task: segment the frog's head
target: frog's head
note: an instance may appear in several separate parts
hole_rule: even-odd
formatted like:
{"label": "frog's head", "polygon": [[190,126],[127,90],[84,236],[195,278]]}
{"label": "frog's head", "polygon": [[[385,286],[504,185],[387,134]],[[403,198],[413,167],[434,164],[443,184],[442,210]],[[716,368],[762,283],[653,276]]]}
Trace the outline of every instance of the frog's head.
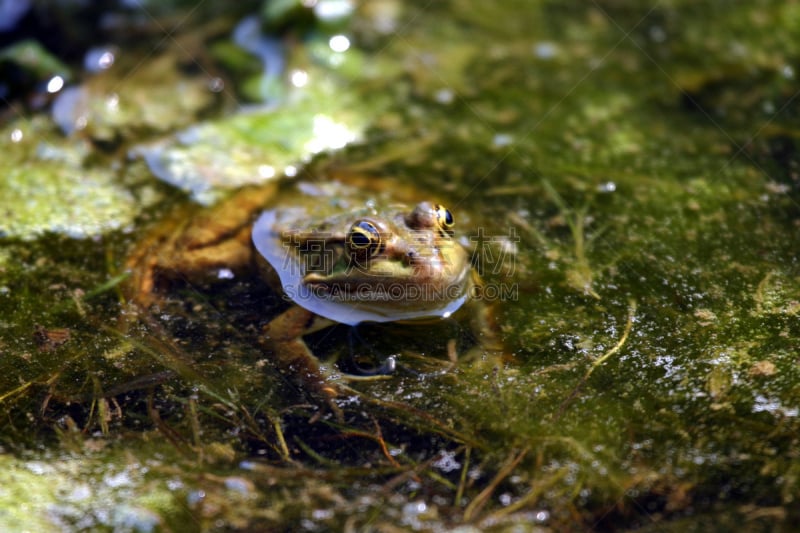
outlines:
{"label": "frog's head", "polygon": [[298,210],[274,210],[263,213],[253,229],[253,240],[258,251],[278,273],[284,291],[290,299],[313,312],[339,322],[354,324],[364,321],[392,321],[437,316],[449,316],[468,298],[471,280],[469,259],[464,248],[453,239],[454,219],[451,213],[441,205],[422,202],[410,210],[404,206],[390,206],[381,210],[372,206],[311,221],[307,212],[302,220],[297,220]]}

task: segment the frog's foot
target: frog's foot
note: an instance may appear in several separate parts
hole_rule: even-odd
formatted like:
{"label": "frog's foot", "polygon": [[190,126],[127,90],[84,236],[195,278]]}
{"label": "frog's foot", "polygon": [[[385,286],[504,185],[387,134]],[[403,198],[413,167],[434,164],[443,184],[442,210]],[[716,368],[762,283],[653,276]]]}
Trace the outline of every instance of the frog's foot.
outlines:
{"label": "frog's foot", "polygon": [[319,317],[298,306],[294,306],[275,318],[264,327],[261,339],[262,345],[273,353],[280,371],[316,398],[325,402],[340,421],[343,419],[341,410],[336,403],[336,399],[348,393],[345,387],[333,379],[320,365],[318,360],[311,352],[301,337],[306,334],[324,327],[319,321]]}

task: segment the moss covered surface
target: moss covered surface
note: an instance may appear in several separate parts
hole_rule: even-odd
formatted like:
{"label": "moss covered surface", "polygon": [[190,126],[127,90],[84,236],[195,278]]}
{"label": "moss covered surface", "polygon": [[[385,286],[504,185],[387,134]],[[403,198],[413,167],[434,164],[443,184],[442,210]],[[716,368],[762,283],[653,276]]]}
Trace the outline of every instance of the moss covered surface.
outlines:
{"label": "moss covered surface", "polygon": [[[364,3],[336,22],[290,1],[252,5],[264,34],[280,43],[288,65],[276,80],[230,41],[240,13],[133,9],[117,14],[138,30],[97,36],[125,51],[109,72],[90,74],[71,64],[73,85],[85,93],[83,126],[65,136],[39,95],[11,93],[4,99],[0,195],[0,443],[3,453],[0,523],[7,529],[221,530],[299,527],[305,529],[443,530],[456,525],[496,531],[576,528],[678,530],[791,528],[800,518],[800,421],[798,206],[799,6],[792,2],[565,2],[453,0],[421,7],[387,0]],[[282,376],[258,346],[258,329],[279,310],[279,300],[256,279],[239,278],[208,288],[188,284],[169,292],[156,313],[136,312],[125,297],[125,255],[148,228],[194,201],[221,201],[234,178],[277,179],[295,172],[390,175],[447,202],[465,236],[483,230],[473,254],[488,286],[509,288],[493,308],[510,357],[506,365],[448,361],[448,339],[463,334],[453,325],[410,334],[401,327],[361,332],[374,353],[397,355],[401,370],[389,380],[355,384],[338,421]],[[308,340],[325,357],[349,350],[346,328]],[[331,51],[329,39],[340,32],[350,37],[349,51]],[[24,69],[9,47],[0,57]],[[178,106],[167,99],[186,85]],[[258,83],[272,84],[266,93],[251,90]]]}

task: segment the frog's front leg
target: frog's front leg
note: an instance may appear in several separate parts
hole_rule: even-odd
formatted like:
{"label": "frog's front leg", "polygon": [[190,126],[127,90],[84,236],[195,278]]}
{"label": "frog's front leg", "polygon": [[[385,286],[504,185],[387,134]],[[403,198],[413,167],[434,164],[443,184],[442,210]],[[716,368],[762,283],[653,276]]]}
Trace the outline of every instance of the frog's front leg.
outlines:
{"label": "frog's front leg", "polygon": [[265,348],[273,353],[281,371],[315,396],[325,401],[338,418],[342,418],[341,412],[334,400],[341,392],[341,387],[331,381],[320,366],[318,359],[313,355],[304,341],[303,336],[329,326],[332,322],[317,315],[299,306],[294,306],[272,320],[264,327],[261,341]]}

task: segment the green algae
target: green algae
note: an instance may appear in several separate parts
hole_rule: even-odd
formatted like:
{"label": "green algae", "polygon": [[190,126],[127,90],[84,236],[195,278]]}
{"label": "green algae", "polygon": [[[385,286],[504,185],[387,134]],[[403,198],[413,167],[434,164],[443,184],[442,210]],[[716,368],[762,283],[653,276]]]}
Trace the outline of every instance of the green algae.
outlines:
{"label": "green algae", "polygon": [[4,505],[0,523],[7,530],[18,530],[57,531],[67,529],[92,529],[105,528],[120,531],[154,531],[162,522],[162,518],[154,511],[166,507],[159,502],[165,498],[173,498],[166,487],[157,488],[150,484],[140,483],[141,468],[135,465],[125,466],[118,469],[109,469],[100,475],[81,470],[84,464],[69,458],[25,461],[3,456],[3,487],[0,498]]}
{"label": "green algae", "polygon": [[121,65],[114,66],[91,78],[78,86],[65,89],[53,104],[53,118],[66,134],[80,133],[98,141],[115,142],[132,135],[144,136],[167,132],[194,122],[199,114],[213,103],[214,94],[209,86],[211,80],[206,76],[185,76],[179,67],[177,54],[163,54],[143,64],[125,67]]}
{"label": "green algae", "polygon": [[46,81],[50,76],[59,75],[68,81],[71,77],[70,70],[68,66],[50,53],[39,43],[33,40],[24,40],[0,49],[0,64],[7,62],[12,62],[27,71],[39,81]]}
{"label": "green algae", "polygon": [[[266,164],[276,173],[302,159],[311,117],[332,109],[365,133],[357,143],[315,156],[307,171],[344,170],[396,175],[448,203],[468,241],[475,225],[483,228],[491,246],[474,250],[487,285],[518,288],[493,306],[511,358],[502,368],[475,360],[450,366],[447,341],[462,334],[456,329],[360,331],[376,352],[396,354],[402,371],[388,380],[353,385],[360,392],[343,402],[344,423],[322,414],[259,353],[257,326],[278,309],[264,287],[241,279],[210,290],[189,285],[170,294],[153,318],[137,321],[116,291],[126,238],[108,229],[132,224],[124,215],[87,235],[106,235],[96,242],[38,239],[28,249],[9,243],[0,266],[2,384],[3,446],[50,471],[53,485],[43,486],[21,459],[7,457],[7,503],[41,501],[44,510],[78,479],[92,488],[92,497],[70,502],[60,517],[105,516],[109,502],[129,502],[128,513],[90,525],[135,529],[129,523],[173,528],[189,522],[203,528],[257,529],[286,527],[443,530],[457,525],[485,530],[607,528],[681,529],[788,528],[798,518],[798,315],[796,109],[797,7],[790,3],[663,2],[655,6],[606,2],[589,5],[518,1],[498,4],[462,0],[426,8],[382,2],[359,11],[352,22],[364,44],[354,64],[374,65],[361,79],[356,68],[332,72],[328,61],[313,67],[329,78],[324,97],[290,100],[266,114],[228,114],[206,121],[188,120],[197,135],[189,140],[181,122],[169,122],[166,148],[194,174],[207,167],[222,177],[254,175]],[[150,465],[144,481],[104,492],[93,485],[130,470],[132,464]],[[310,340],[317,351],[330,356],[348,349],[348,333],[336,330]],[[72,141],[84,150],[58,161],[67,170],[96,167],[88,155],[96,147]],[[37,158],[30,146],[14,160],[8,175]],[[142,163],[119,162],[140,181]],[[12,235],[34,240],[38,233],[29,226]],[[388,19],[386,33],[364,23]],[[22,219],[13,202],[8,221]],[[30,499],[17,489],[34,483]],[[7,514],[9,528],[25,517]],[[113,187],[140,189],[110,178]]]}
{"label": "green algae", "polygon": [[78,238],[92,237],[130,224],[138,209],[135,200],[128,189],[120,185],[115,172],[106,166],[85,164],[91,148],[85,141],[64,139],[41,116],[31,120],[17,120],[7,125],[0,131],[5,147],[0,169],[4,177],[0,186],[0,201],[4,214],[3,221],[0,225],[0,233],[3,237],[32,240],[47,232],[57,233]]}

